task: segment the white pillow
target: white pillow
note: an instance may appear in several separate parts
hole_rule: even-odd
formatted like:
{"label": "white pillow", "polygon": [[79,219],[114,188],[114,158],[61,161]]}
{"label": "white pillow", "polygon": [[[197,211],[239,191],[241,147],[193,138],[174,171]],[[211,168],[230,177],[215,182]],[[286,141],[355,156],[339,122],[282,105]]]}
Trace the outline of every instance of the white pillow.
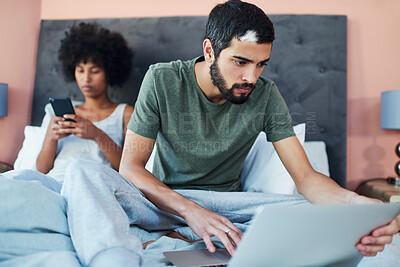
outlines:
{"label": "white pillow", "polygon": [[326,146],[325,142],[321,141],[306,141],[303,145],[305,151],[311,164],[315,171],[322,173],[329,177],[330,176],[328,158],[326,151]]}
{"label": "white pillow", "polygon": [[[243,191],[263,192],[281,194],[293,194],[295,189],[295,185],[293,180],[282,163],[271,142],[267,141],[265,132],[261,132],[254,143],[245,161],[243,169],[241,174],[242,188]],[[303,123],[298,125],[294,126],[295,133],[301,144],[303,144],[305,139],[305,123]]]}
{"label": "white pillow", "polygon": [[154,161],[156,148],[156,143],[153,148],[152,152],[145,166],[146,169],[151,173],[152,173]]}
{"label": "white pillow", "polygon": [[47,129],[37,126],[25,126],[24,133],[25,138],[21,149],[18,154],[17,158],[14,164],[14,170],[23,169],[31,169],[36,170],[36,160],[41,150],[45,135]]}
{"label": "white pillow", "polygon": [[36,170],[36,160],[41,150],[46,133],[49,124],[52,117],[54,113],[52,109],[50,104],[45,105],[45,115],[42,121],[41,126],[25,126],[24,133],[24,139],[22,147],[19,152],[16,160],[14,163],[14,170],[23,169],[31,169]]}
{"label": "white pillow", "polygon": [[[45,109],[45,115],[42,122],[41,126],[25,126],[24,133],[25,138],[21,149],[18,154],[16,161],[14,163],[14,170],[23,169],[31,169],[36,170],[36,160],[41,150],[48,126],[54,113],[54,112],[50,104],[46,104]],[[82,101],[72,101],[73,106],[79,105],[83,103]]]}

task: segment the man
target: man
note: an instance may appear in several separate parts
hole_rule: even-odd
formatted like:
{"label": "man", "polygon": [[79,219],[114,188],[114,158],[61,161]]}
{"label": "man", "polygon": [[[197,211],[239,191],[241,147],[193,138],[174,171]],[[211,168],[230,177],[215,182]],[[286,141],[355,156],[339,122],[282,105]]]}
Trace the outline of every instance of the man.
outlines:
{"label": "man", "polygon": [[[269,195],[234,191],[240,191],[240,174],[246,156],[260,131],[265,131],[295,183],[299,192],[311,203],[360,203],[377,202],[340,187],[329,178],[313,170],[293,130],[290,114],[274,83],[259,76],[269,59],[275,32],[272,23],[262,10],[251,4],[235,0],[217,6],[210,12],[203,47],[204,56],[186,62],[178,61],[151,66],[143,81],[133,115],[129,124],[119,171],[128,180],[112,178],[116,175],[111,170],[88,163],[89,168],[74,164],[69,169],[62,193],[68,201],[71,232],[79,257],[86,264],[100,261],[102,256],[98,251],[108,249],[107,254],[123,256],[132,260],[141,256],[134,253],[139,244],[129,234],[129,223],[151,230],[166,230],[186,224],[203,240],[211,252],[216,251],[210,237],[216,236],[232,255],[242,236],[242,231],[232,223],[248,222],[258,206],[277,201]],[[381,227],[362,239],[357,247],[365,256],[371,256],[382,250],[399,228],[394,220],[390,225]],[[144,168],[156,142],[157,147],[152,174]],[[288,204],[307,203],[302,197],[288,196],[278,201]],[[84,206],[90,207],[93,213],[88,215],[78,210]],[[91,231],[90,238],[96,237],[97,242],[85,240],[84,235]],[[106,231],[103,238],[95,235],[100,230]],[[106,243],[103,247],[99,246],[100,241]]]}

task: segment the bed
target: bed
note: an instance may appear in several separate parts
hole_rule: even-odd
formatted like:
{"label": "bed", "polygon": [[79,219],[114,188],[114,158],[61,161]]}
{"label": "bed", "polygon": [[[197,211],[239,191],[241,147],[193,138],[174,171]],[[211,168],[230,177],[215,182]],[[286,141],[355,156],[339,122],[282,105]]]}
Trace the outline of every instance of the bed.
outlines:
{"label": "bed", "polygon": [[[347,103],[346,74],[346,48],[347,24],[345,16],[293,15],[271,15],[271,19],[275,24],[276,38],[272,51],[270,63],[262,75],[275,81],[287,103],[294,121],[297,136],[304,146],[312,164],[317,170],[328,175],[340,185],[346,187],[346,109]],[[0,266],[57,266],[62,261],[64,266],[80,266],[69,233],[66,217],[66,203],[59,195],[45,188],[38,182],[19,181],[0,178],[1,183],[0,192]],[[206,17],[155,17],[151,18],[98,19],[81,21],[94,21],[108,28],[121,32],[136,52],[130,77],[126,84],[121,88],[111,88],[110,95],[115,102],[127,102],[134,106],[142,79],[149,65],[158,62],[165,62],[177,59],[191,59],[201,54]],[[57,49],[67,27],[78,21],[71,20],[45,20],[41,22],[32,110],[31,124],[25,128],[25,138],[23,146],[14,165],[16,169],[29,168],[40,148],[44,129],[40,127],[44,113],[44,108],[50,97],[61,97],[68,96],[77,101],[83,99],[75,83],[66,83],[61,74],[61,66],[57,59]],[[243,171],[242,176],[253,183],[247,189],[264,191],[271,190],[276,193],[295,193],[294,185],[274,152],[271,144],[259,141],[253,146],[245,166],[255,165],[254,161],[261,158],[269,158],[268,162],[263,161],[264,167],[256,170],[250,168]],[[156,240],[144,250],[143,266],[164,266],[170,264],[162,254],[164,250],[199,248],[204,248],[204,244],[200,242],[189,244],[184,241],[166,237],[162,232],[149,232],[132,226],[131,231],[143,241]],[[396,266],[400,251],[400,241],[396,243],[376,258],[363,260],[359,266]],[[286,184],[274,184],[278,175],[286,176]],[[265,179],[261,184],[255,184],[255,178],[261,174]],[[274,169],[271,177],[266,176],[265,168]],[[190,231],[186,228],[179,229],[183,233]],[[273,184],[266,189],[266,181]]]}
{"label": "bed", "polygon": [[[345,16],[285,15],[272,15],[271,19],[275,24],[276,36],[269,66],[265,68],[262,75],[275,81],[288,105],[295,124],[306,123],[307,132],[306,141],[325,141],[327,151],[331,177],[342,186],[346,186],[346,109],[347,105],[346,58],[346,45],[347,25]],[[121,32],[136,52],[130,77],[122,88],[110,88],[110,97],[117,102],[128,101],[129,104],[134,105],[142,79],[149,65],[158,62],[167,62],[178,59],[187,60],[202,54],[202,44],[207,17],[162,17],[160,18],[135,18],[88,20],[83,21],[96,21],[108,28]],[[67,28],[76,21],[70,20],[43,20],[41,25],[32,108],[31,125],[37,126],[41,124],[44,113],[44,107],[48,102],[49,97],[59,97],[68,96],[76,100],[83,99],[79,89],[74,83],[66,83],[61,77],[61,65],[57,58],[57,50]]]}

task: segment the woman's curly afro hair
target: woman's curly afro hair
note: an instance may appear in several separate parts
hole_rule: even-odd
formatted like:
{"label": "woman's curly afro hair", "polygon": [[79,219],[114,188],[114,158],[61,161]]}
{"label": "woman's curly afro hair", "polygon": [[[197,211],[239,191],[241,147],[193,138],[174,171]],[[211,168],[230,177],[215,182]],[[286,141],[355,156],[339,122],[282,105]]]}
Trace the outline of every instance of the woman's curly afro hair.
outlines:
{"label": "woman's curly afro hair", "polygon": [[107,81],[110,86],[116,85],[121,87],[128,77],[132,66],[133,51],[128,45],[125,39],[120,33],[114,32],[102,27],[95,23],[86,23],[82,22],[77,25],[70,26],[69,32],[65,32],[65,38],[61,40],[61,45],[58,52],[59,59],[62,63],[64,73],[67,81],[75,81],[75,71],[76,65],[83,61],[85,63],[90,61],[104,69]]}

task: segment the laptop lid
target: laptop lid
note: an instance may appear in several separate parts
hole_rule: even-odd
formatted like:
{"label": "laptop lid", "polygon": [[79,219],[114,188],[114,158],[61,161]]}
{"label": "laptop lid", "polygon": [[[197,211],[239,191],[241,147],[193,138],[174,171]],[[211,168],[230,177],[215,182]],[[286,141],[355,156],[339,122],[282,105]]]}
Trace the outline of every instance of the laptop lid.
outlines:
{"label": "laptop lid", "polygon": [[229,267],[253,266],[356,266],[363,256],[355,247],[362,236],[369,234],[372,230],[393,220],[400,211],[400,203],[382,203],[380,204],[368,204],[352,205],[348,204],[330,205],[302,205],[282,207],[278,206],[266,206],[257,214],[251,227],[246,232],[240,245],[230,263]]}
{"label": "laptop lid", "polygon": [[204,250],[192,250],[163,252],[165,256],[178,267],[189,266],[206,266],[221,265],[229,261],[229,267],[256,266],[336,266],[340,267],[355,266],[363,257],[355,247],[361,237],[368,234],[377,227],[389,223],[400,211],[400,203],[385,203],[381,204],[374,204],[352,205],[348,204],[330,205],[303,205],[289,206],[269,205],[262,207],[253,220],[252,224],[246,232],[234,256],[229,260],[229,253],[224,249],[220,249],[214,254]]}

